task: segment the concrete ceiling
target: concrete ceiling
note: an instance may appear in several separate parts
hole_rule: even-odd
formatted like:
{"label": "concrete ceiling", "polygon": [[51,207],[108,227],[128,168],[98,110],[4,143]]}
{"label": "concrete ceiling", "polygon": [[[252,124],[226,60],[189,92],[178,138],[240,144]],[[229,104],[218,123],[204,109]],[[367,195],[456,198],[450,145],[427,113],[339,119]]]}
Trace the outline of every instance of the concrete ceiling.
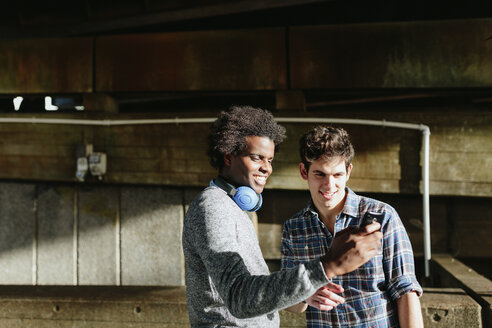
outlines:
{"label": "concrete ceiling", "polygon": [[441,0],[404,0],[400,1],[380,0],[375,1],[357,0],[350,1],[342,0],[184,0],[177,1],[137,0],[112,1],[108,0],[85,0],[73,1],[51,0],[40,1],[34,0],[1,1],[0,20],[0,38],[19,38],[72,36],[143,32],[160,32],[182,30],[192,30],[321,24],[338,24],[360,22],[403,21],[482,18],[492,17],[492,0],[471,0],[467,1],[451,0],[447,1]]}

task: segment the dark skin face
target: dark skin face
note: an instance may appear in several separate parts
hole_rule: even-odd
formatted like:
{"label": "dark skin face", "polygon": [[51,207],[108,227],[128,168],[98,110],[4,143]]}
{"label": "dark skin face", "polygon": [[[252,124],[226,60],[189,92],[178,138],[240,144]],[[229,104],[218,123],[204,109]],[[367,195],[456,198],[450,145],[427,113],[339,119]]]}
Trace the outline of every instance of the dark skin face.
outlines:
{"label": "dark skin face", "polygon": [[268,178],[272,172],[272,161],[274,156],[275,146],[273,141],[269,137],[250,136],[246,138],[246,146],[243,152],[236,156],[229,154],[224,154],[224,166],[220,173],[224,178],[237,187],[242,186],[249,186],[258,194],[262,192]]}

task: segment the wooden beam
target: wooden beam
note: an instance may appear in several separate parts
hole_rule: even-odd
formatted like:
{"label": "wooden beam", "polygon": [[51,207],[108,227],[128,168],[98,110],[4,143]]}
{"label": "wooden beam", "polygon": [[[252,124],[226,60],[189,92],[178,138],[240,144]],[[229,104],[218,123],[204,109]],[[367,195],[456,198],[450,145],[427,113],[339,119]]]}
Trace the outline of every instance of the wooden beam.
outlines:
{"label": "wooden beam", "polygon": [[492,19],[474,19],[467,20],[410,22],[291,27],[290,32],[290,67],[291,87],[295,89],[407,88],[453,88],[492,87],[492,42],[489,38],[492,34]]}
{"label": "wooden beam", "polygon": [[89,111],[98,111],[110,113],[118,113],[118,104],[114,98],[106,94],[96,93],[89,93],[83,95],[83,102],[84,110]]}
{"label": "wooden beam", "polygon": [[98,37],[95,44],[96,80],[96,92],[159,91],[197,91],[236,90],[273,90],[286,88],[286,68],[285,35],[283,28],[269,28],[265,29],[166,33],[156,34],[122,35]]}
{"label": "wooden beam", "polygon": [[306,102],[305,97],[303,92],[298,90],[282,90],[276,92],[276,108],[279,110],[291,110],[306,111]]}
{"label": "wooden beam", "polygon": [[13,40],[3,40],[0,44],[0,94],[47,93],[71,93],[92,92],[92,62],[93,42],[91,38],[72,38],[58,39],[50,38],[48,39]]}

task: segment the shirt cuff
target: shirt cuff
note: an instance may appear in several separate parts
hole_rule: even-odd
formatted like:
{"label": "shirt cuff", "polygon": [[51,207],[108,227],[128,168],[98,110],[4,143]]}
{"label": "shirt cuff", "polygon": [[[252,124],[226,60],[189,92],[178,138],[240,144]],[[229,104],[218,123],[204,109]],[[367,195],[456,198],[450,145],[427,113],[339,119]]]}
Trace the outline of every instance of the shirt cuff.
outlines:
{"label": "shirt cuff", "polygon": [[423,292],[422,288],[414,276],[412,277],[408,277],[402,276],[395,282],[389,287],[389,292],[391,299],[395,300],[406,294],[410,292],[415,292],[419,298]]}

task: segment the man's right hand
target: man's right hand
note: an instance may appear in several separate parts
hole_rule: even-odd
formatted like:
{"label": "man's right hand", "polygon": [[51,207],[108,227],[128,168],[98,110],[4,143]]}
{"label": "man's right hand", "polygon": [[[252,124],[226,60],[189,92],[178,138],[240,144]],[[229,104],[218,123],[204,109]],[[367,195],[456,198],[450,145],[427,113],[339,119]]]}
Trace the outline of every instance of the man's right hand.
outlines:
{"label": "man's right hand", "polygon": [[377,254],[377,250],[380,245],[383,235],[379,230],[382,226],[378,223],[373,223],[362,228],[352,227],[348,227],[336,233],[329,252],[320,259],[325,270],[327,277],[331,279],[332,277],[350,272],[356,269],[371,259]]}

